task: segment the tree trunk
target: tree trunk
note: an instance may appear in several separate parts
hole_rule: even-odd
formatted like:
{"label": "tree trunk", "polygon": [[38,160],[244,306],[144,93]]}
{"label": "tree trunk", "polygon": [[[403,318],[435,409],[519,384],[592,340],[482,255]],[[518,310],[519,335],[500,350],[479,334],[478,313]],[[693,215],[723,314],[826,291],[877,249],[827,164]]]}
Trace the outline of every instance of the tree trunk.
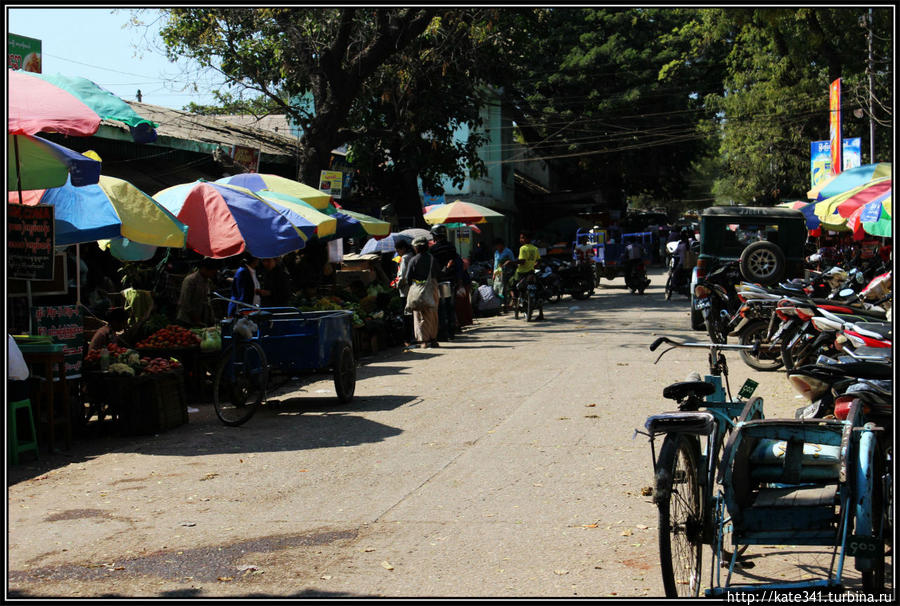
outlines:
{"label": "tree trunk", "polygon": [[422,211],[422,202],[419,193],[417,175],[415,171],[409,170],[401,172],[398,182],[399,188],[395,202],[395,206],[398,216],[403,217],[414,217],[418,228],[426,225],[421,221]]}

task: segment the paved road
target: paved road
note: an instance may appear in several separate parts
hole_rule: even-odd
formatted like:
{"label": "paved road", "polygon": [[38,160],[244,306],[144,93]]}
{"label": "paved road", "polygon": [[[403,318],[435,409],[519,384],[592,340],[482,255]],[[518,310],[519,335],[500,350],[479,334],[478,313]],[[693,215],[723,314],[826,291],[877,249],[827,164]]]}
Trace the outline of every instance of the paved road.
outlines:
{"label": "paved road", "polygon": [[[207,404],[199,404],[189,424],[157,436],[101,439],[79,445],[73,452],[12,469],[9,490],[9,587],[15,596],[220,596],[652,596],[662,594],[657,562],[656,510],[641,488],[651,485],[649,444],[643,436],[632,437],[648,415],[669,408],[659,395],[664,386],[706,366],[703,351],[674,350],[657,365],[647,347],[656,335],[701,336],[688,330],[688,302],[682,297],[667,303],[662,296],[663,275],[657,270],[645,297],[629,295],[620,280],[604,282],[589,301],[564,300],[547,308],[545,323],[527,323],[507,316],[482,320],[454,342],[433,350],[391,350],[363,361],[354,402],[338,406],[329,381],[282,393],[242,428],[222,427]],[[732,388],[753,376],[766,400],[767,416],[790,416],[798,404],[782,373],[755,373],[731,355]],[[754,571],[786,580],[800,578],[794,553],[772,550]]]}

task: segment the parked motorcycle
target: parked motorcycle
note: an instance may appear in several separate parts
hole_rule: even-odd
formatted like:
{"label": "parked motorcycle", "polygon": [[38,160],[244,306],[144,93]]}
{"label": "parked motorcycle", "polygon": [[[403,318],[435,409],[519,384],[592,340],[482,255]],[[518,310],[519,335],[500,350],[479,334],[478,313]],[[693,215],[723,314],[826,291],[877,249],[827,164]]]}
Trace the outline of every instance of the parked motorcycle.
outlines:
{"label": "parked motorcycle", "polygon": [[734,285],[741,281],[740,263],[735,261],[726,264],[699,280],[694,290],[694,295],[696,299],[696,306],[701,312],[711,341],[715,343],[726,344],[731,318],[738,311],[740,304]]}
{"label": "parked motorcycle", "polygon": [[593,262],[588,261],[562,260],[557,269],[559,280],[560,291],[564,294],[570,294],[573,298],[581,300],[588,299],[593,293],[595,285],[595,280]]}
{"label": "parked motorcycle", "polygon": [[666,256],[666,263],[668,270],[668,275],[665,290],[665,299],[670,300],[673,293],[678,293],[690,298],[690,272],[680,266],[676,252],[678,241],[674,241],[666,244],[667,255]]}

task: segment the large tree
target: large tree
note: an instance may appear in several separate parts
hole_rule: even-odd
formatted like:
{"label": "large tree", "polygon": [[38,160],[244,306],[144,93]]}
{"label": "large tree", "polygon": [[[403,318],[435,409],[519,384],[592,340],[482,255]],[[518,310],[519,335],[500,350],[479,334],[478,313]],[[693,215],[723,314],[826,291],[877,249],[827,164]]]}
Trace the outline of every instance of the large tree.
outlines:
{"label": "large tree", "polygon": [[506,14],[509,29],[519,32],[507,55],[511,68],[504,84],[524,140],[538,157],[545,158],[561,173],[561,180],[570,190],[602,190],[603,198],[612,206],[623,207],[628,197],[640,196],[664,202],[682,198],[693,164],[708,150],[707,136],[696,128],[705,115],[701,97],[720,88],[720,62],[713,60],[698,61],[689,68],[671,70],[660,76],[665,67],[688,48],[688,41],[668,36],[694,17],[693,11],[675,9],[524,9]]}
{"label": "large tree", "polygon": [[161,30],[170,57],[186,56],[195,60],[201,67],[219,71],[227,85],[218,94],[223,108],[287,113],[302,129],[299,179],[316,186],[320,169],[327,169],[332,149],[349,143],[353,159],[365,170],[368,185],[390,193],[408,215],[421,208],[417,192],[417,176],[433,188],[444,174],[460,181],[467,169],[479,170],[476,147],[482,140],[476,135],[467,142],[456,142],[450,134],[459,125],[478,128],[479,87],[483,84],[479,48],[486,45],[491,12],[478,9],[299,8],[215,9],[165,8],[166,23]]}
{"label": "large tree", "polygon": [[[728,50],[722,82],[723,91],[706,95],[705,106],[717,114],[708,126],[719,134],[719,160],[721,171],[714,189],[721,199],[742,203],[772,204],[786,198],[804,198],[809,185],[810,142],[829,138],[828,88],[833,79],[843,79],[843,137],[859,136],[867,131],[868,94],[867,63],[867,29],[860,25],[868,10],[851,8],[749,9],[706,9],[696,12],[695,18],[678,32],[678,37],[690,43],[690,51],[672,62],[673,68],[685,65],[691,57],[705,49],[725,45]],[[890,65],[883,60],[891,55],[890,10],[875,10],[874,34],[876,118],[879,122],[881,159],[890,159],[890,133],[881,127],[890,125]],[[862,110],[862,118],[854,117],[854,110]]]}

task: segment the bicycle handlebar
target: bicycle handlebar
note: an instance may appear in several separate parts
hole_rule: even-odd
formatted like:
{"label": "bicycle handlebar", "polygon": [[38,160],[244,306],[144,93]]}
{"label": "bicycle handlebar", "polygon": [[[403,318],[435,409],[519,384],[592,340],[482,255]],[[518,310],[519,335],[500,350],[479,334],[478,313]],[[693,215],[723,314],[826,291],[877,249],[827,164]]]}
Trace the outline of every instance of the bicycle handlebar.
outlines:
{"label": "bicycle handlebar", "polygon": [[732,350],[757,350],[759,346],[755,344],[751,345],[704,343],[700,342],[681,342],[673,340],[667,337],[659,337],[650,345],[650,351],[655,351],[662,343],[666,343],[676,347],[698,348]]}

